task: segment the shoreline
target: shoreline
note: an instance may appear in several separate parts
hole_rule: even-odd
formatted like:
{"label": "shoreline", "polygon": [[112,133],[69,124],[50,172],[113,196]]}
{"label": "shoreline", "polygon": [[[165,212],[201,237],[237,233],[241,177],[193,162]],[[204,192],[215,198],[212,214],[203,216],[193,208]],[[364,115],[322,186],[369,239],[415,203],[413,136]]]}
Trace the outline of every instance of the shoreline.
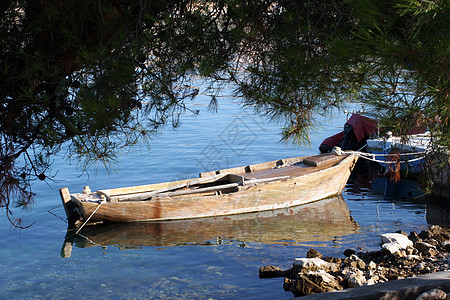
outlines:
{"label": "shoreline", "polygon": [[259,269],[259,278],[267,278],[284,277],[283,290],[292,292],[294,297],[304,296],[308,299],[314,299],[311,295],[319,295],[322,300],[325,296],[329,299],[356,299],[355,295],[369,299],[393,299],[414,299],[431,288],[441,287],[441,290],[434,291],[446,296],[450,291],[450,235],[446,230],[438,226],[433,226],[418,233],[412,231],[408,236],[405,232],[387,233],[381,235],[381,250],[366,252],[357,252],[351,248],[344,251],[345,258],[331,257],[325,257],[313,248],[307,252],[306,258],[295,258],[292,268],[285,270],[269,265]]}

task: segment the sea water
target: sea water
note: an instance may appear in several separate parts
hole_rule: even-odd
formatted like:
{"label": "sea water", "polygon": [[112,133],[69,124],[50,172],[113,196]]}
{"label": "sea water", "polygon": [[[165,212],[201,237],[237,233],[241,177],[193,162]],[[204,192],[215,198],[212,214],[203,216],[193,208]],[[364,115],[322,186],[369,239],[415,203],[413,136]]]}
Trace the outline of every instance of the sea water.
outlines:
{"label": "sea water", "polygon": [[220,100],[217,114],[207,111],[208,99],[200,97],[198,103],[190,103],[192,110],[200,110],[198,115],[187,113],[181,117],[181,127],[176,130],[168,129],[153,137],[150,149],[141,145],[119,155],[117,165],[111,170],[93,166],[84,173],[76,162],[56,157],[53,166],[55,180],[34,183],[35,203],[30,211],[13,210],[14,217],[24,217],[24,224],[36,223],[26,230],[13,229],[3,213],[0,219],[0,299],[222,299],[285,299],[293,296],[282,288],[283,278],[259,279],[257,270],[266,265],[273,265],[286,269],[291,267],[295,257],[305,257],[307,250],[313,247],[324,255],[343,257],[343,251],[350,248],[360,251],[379,249],[379,234],[401,230],[422,230],[431,224],[447,225],[446,213],[439,207],[430,206],[421,196],[415,181],[403,181],[395,186],[375,171],[370,173],[367,165],[358,166],[349,181],[341,198],[334,198],[289,210],[246,215],[238,217],[134,226],[106,227],[85,235],[73,237],[73,232],[68,233],[64,210],[60,204],[58,189],[67,185],[72,193],[80,190],[87,184],[94,190],[138,185],[197,177],[199,172],[318,153],[318,147],[323,139],[342,130],[347,115],[337,111],[332,117],[319,119],[322,125],[310,131],[311,148],[280,143],[281,126],[256,115],[250,109],[242,109],[238,103],[226,99]]}

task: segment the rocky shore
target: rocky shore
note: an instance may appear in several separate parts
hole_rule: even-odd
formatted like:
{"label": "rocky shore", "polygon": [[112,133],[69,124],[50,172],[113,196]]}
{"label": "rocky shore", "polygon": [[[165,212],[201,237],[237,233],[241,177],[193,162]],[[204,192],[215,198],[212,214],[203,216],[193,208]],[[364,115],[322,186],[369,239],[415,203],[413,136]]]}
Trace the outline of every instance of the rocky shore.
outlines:
{"label": "rocky shore", "polygon": [[[369,285],[431,273],[450,270],[450,236],[448,232],[439,226],[434,226],[419,233],[413,232],[409,234],[403,232],[389,233],[381,235],[381,250],[366,252],[360,252],[350,249],[344,251],[345,258],[329,257],[324,257],[318,251],[311,249],[307,252],[306,258],[296,258],[291,269],[283,270],[275,266],[263,266],[259,271],[260,278],[284,277],[284,283],[283,287],[285,291],[291,291],[295,297]],[[450,291],[437,289],[421,295],[416,299],[447,299],[447,295]]]}

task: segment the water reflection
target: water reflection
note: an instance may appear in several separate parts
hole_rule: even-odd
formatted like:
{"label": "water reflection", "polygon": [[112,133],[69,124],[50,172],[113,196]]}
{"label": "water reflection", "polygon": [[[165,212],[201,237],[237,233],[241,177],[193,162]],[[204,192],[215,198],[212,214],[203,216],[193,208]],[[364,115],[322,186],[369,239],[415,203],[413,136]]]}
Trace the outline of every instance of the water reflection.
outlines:
{"label": "water reflection", "polygon": [[437,225],[450,229],[450,208],[448,200],[438,199],[429,199],[426,208],[426,219],[428,224]]}
{"label": "water reflection", "polygon": [[352,173],[348,183],[349,183],[347,190],[351,194],[364,196],[370,193],[371,197],[376,198],[380,198],[384,200],[393,202],[402,201],[410,201],[423,203],[425,201],[424,194],[420,187],[419,183],[415,180],[409,179],[403,179],[397,182],[392,181],[384,175],[384,171],[379,164],[359,159]]}
{"label": "water reflection", "polygon": [[207,245],[220,243],[225,240],[232,240],[246,242],[257,242],[267,244],[282,244],[293,245],[303,241],[326,241],[341,236],[357,232],[358,226],[351,216],[347,205],[342,196],[337,196],[304,205],[282,209],[248,214],[176,221],[137,223],[104,224],[85,227],[80,233],[75,235],[73,230],[68,230],[62,250],[62,256],[69,257],[72,251],[72,245],[81,248],[100,246],[104,247],[112,245],[124,249],[128,249],[143,246],[167,247],[181,245]]}

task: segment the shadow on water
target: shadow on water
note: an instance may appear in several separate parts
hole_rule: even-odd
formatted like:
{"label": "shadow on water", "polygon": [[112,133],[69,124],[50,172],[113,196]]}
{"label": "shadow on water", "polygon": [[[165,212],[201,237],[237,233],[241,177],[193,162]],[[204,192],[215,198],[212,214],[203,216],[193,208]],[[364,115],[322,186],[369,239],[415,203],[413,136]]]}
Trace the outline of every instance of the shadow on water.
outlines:
{"label": "shadow on water", "polygon": [[428,224],[438,225],[446,228],[450,230],[450,204],[448,200],[439,199],[431,198],[427,200],[426,219]]}
{"label": "shadow on water", "polygon": [[213,245],[229,241],[241,241],[245,247],[245,242],[257,242],[267,244],[280,244],[293,245],[303,241],[320,241],[331,240],[336,237],[354,233],[358,231],[358,226],[351,216],[347,204],[341,196],[334,197],[303,205],[276,210],[245,214],[186,220],[174,221],[134,223],[101,224],[84,227],[79,234],[74,234],[74,230],[68,230],[61,253],[64,258],[71,255],[73,245],[80,248],[114,246],[120,249],[131,249],[142,246],[168,247],[182,245]]}
{"label": "shadow on water", "polygon": [[363,196],[370,194],[370,198],[378,197],[386,202],[394,203],[398,206],[407,205],[425,209],[426,220],[429,225],[438,225],[450,229],[450,202],[446,199],[440,199],[430,195],[425,195],[420,186],[418,181],[411,179],[403,179],[396,183],[393,182],[384,175],[384,169],[376,163],[359,160],[350,178],[347,191],[352,194]]}
{"label": "shadow on water", "polygon": [[420,187],[419,183],[415,180],[411,179],[403,179],[397,182],[394,182],[384,175],[385,173],[384,169],[377,163],[364,160],[359,160],[354,169],[348,181],[349,188],[346,190],[353,194],[360,194],[364,196],[366,194],[370,191],[371,196],[381,198],[386,201],[402,202],[403,201],[409,202],[424,203],[426,199],[424,194]]}

